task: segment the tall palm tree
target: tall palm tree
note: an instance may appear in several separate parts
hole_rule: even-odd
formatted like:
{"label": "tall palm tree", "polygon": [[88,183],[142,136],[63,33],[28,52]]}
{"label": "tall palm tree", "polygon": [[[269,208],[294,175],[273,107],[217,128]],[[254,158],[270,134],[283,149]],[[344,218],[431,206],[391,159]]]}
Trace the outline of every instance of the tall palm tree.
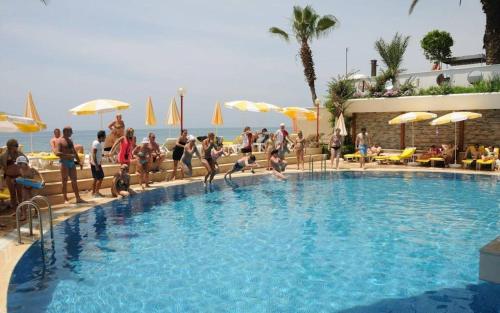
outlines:
{"label": "tall palm tree", "polygon": [[[485,31],[483,39],[483,46],[486,52],[486,64],[500,64],[500,0],[480,0],[482,5],[482,9],[486,16],[486,22]],[[419,0],[412,0],[409,13],[411,14]],[[461,0],[458,2],[461,4]]]}
{"label": "tall palm tree", "polygon": [[398,33],[396,33],[391,41],[392,42],[387,43],[384,39],[381,38],[375,42],[375,47],[387,69],[384,73],[387,79],[392,79],[393,83],[397,85],[397,78],[400,73],[404,71],[401,67],[403,61],[403,57],[409,44],[410,36],[404,36]]}
{"label": "tall palm tree", "polygon": [[[315,84],[316,77],[312,53],[310,45],[313,39],[316,39],[326,35],[339,23],[335,16],[331,15],[326,15],[322,16],[318,15],[312,7],[309,5],[303,8],[299,6],[293,6],[293,15],[291,21],[291,33],[296,39],[300,46],[300,55],[304,69],[304,75],[310,89],[313,102],[317,99]],[[270,27],[269,32],[278,36],[288,42],[290,35],[285,31],[277,27]]]}

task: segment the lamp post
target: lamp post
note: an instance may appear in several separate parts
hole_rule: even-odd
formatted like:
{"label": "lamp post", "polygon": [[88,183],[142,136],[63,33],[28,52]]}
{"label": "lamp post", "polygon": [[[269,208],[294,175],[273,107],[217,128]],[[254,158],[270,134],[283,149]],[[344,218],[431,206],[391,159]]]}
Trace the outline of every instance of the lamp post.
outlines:
{"label": "lamp post", "polygon": [[319,98],[316,98],[315,102],[314,103],[316,107],[316,114],[317,112],[316,121],[316,139],[319,145],[319,109],[321,102]]}
{"label": "lamp post", "polygon": [[183,124],[183,99],[186,93],[186,89],[181,87],[179,88],[178,89],[178,94],[180,97],[181,102],[180,123],[181,133],[183,129],[184,129]]}

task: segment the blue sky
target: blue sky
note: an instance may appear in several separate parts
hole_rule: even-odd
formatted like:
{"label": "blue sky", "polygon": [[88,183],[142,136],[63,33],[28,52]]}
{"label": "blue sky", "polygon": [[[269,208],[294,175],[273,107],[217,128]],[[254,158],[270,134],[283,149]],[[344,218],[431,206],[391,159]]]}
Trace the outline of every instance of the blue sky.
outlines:
{"label": "blue sky", "polygon": [[[31,90],[42,118],[50,128],[71,124],[76,129],[94,129],[98,127],[97,116],[77,117],[69,114],[68,109],[92,99],[101,98],[119,99],[132,104],[132,108],[123,114],[127,125],[138,128],[143,127],[146,98],[151,95],[160,126],[164,127],[168,106],[178,87],[187,88],[185,122],[187,127],[209,127],[215,102],[242,99],[268,102],[283,106],[310,106],[310,93],[305,81],[296,42],[286,43],[266,32],[270,26],[289,27],[289,19],[293,5],[312,5],[319,14],[334,14],[341,22],[328,37],[313,42],[312,46],[318,79],[316,83],[318,95],[325,95],[327,81],[345,71],[345,48],[349,46],[348,69],[370,74],[370,59],[379,59],[373,47],[379,37],[390,39],[396,31],[412,37],[403,66],[411,72],[428,70],[430,66],[418,44],[423,35],[434,28],[449,31],[455,40],[454,55],[481,53],[485,19],[479,0],[463,1],[461,8],[456,0],[421,0],[413,15],[408,16],[409,0],[256,1],[218,0],[175,1],[153,0],[136,1],[120,0],[50,0],[47,7],[36,0],[2,0],[0,4],[0,111],[22,114],[27,92]],[[236,112],[224,109],[225,126],[241,126],[242,122],[255,126],[277,124],[285,119],[276,113],[264,114]],[[113,115],[105,115],[107,121]]]}

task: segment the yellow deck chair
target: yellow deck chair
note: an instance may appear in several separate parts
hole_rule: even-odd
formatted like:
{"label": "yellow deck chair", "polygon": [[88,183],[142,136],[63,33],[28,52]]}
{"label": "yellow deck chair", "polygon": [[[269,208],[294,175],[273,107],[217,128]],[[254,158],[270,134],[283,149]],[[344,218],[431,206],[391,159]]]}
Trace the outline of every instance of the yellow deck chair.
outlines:
{"label": "yellow deck chair", "polygon": [[416,149],[415,147],[411,147],[409,148],[405,148],[401,154],[399,155],[387,156],[383,156],[376,157],[374,158],[378,161],[387,161],[397,163],[403,162],[413,157],[414,153],[415,153]]}
{"label": "yellow deck chair", "polygon": [[494,148],[493,153],[494,157],[495,157],[494,159],[482,160],[477,160],[476,164],[476,168],[479,170],[480,170],[482,166],[489,166],[491,170],[494,170],[496,163],[497,158],[498,160],[499,152],[499,148]]}
{"label": "yellow deck chair", "polygon": [[416,161],[419,165],[426,166],[430,165],[431,160],[429,159],[417,159]]}
{"label": "yellow deck chair", "polygon": [[2,201],[2,202],[6,200],[9,200],[10,198],[10,194],[8,188],[4,188],[3,190],[0,190],[0,201]]}
{"label": "yellow deck chair", "polygon": [[359,151],[356,152],[351,154],[345,154],[343,157],[344,160],[349,161],[353,161],[358,158],[362,156],[361,155]]}

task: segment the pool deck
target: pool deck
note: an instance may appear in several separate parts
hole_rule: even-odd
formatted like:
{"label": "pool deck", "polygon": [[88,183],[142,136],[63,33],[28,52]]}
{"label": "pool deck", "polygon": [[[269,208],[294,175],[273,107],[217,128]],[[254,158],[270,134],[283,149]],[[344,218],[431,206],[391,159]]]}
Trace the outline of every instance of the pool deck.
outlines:
{"label": "pool deck", "polygon": [[[6,223],[8,227],[0,229],[0,313],[7,313],[7,295],[10,278],[16,264],[23,254],[38,237],[36,230],[36,221],[34,226],[35,240],[27,235],[22,237],[24,244],[19,245],[17,242],[17,235],[15,223],[15,219],[7,221],[2,220],[2,223]],[[413,167],[402,165],[381,165],[374,163],[368,163],[365,170],[359,168],[359,163],[341,162],[340,171],[411,172],[454,173],[480,175],[500,176],[500,172],[496,171],[478,171],[458,169]],[[116,199],[111,196],[110,188],[101,190],[106,197],[98,199],[91,198],[89,193],[82,194],[82,198],[89,202],[83,205],[65,204],[53,206],[53,217],[54,225],[59,223],[69,218],[74,215],[85,211],[97,205],[107,203]],[[489,257],[489,268],[493,268],[494,274],[500,279],[500,239],[492,238],[492,242],[486,247],[481,250],[487,252]],[[146,191],[169,186],[185,184],[202,181],[203,177],[194,177],[189,179],[171,181],[169,182],[155,182],[151,188],[146,189]],[[296,171],[296,164],[291,164],[285,173],[298,173],[303,171]],[[270,175],[268,171],[261,169],[257,169],[255,175]],[[249,176],[254,174],[248,173],[238,173],[233,175],[234,177]],[[320,169],[320,162],[314,162],[314,168],[316,172]],[[143,192],[138,185],[132,186],[138,193]],[[223,174],[218,174],[214,180],[219,180],[223,179]],[[22,229],[23,233],[27,234],[27,224]],[[42,209],[43,217],[47,214],[46,209]],[[48,224],[44,223],[44,230],[48,230]],[[329,160],[327,171],[336,171],[329,168]],[[305,166],[307,171],[308,164],[306,162]],[[490,258],[493,254],[494,258]],[[480,277],[483,279],[488,277]]]}

